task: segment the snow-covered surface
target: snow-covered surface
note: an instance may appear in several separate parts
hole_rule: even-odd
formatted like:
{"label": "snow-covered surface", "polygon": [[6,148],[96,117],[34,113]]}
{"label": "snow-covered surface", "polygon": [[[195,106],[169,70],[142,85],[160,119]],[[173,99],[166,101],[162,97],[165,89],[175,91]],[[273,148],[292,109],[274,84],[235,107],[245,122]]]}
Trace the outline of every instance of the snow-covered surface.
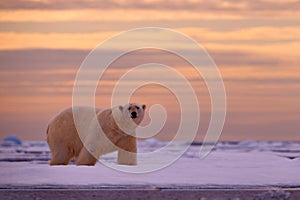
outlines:
{"label": "snow-covered surface", "polygon": [[[199,160],[198,155],[201,143],[192,145],[184,155],[173,164],[165,168],[155,172],[140,174],[130,174],[114,170],[107,167],[100,163],[93,167],[87,166],[76,166],[73,164],[66,166],[49,166],[48,163],[51,156],[48,146],[45,142],[25,142],[20,145],[0,145],[0,188],[23,187],[71,187],[75,188],[88,187],[184,187],[211,188],[249,188],[272,187],[285,187],[300,188],[300,142],[256,142],[252,141],[236,142],[219,142],[212,152],[206,158]],[[156,150],[167,144],[165,143],[152,139],[139,143],[139,152],[148,152]],[[107,162],[115,162],[116,157],[116,153],[104,155],[103,159]],[[151,160],[147,163],[156,162],[156,160]],[[176,152],[176,147],[171,150]]]}

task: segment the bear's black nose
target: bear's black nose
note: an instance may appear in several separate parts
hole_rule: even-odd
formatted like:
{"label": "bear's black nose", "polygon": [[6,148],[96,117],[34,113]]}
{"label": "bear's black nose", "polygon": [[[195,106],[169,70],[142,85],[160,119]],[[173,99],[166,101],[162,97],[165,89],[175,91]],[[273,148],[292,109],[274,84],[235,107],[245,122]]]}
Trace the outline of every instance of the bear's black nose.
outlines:
{"label": "bear's black nose", "polygon": [[136,112],[132,112],[131,114],[131,118],[136,118],[137,117],[137,113]]}

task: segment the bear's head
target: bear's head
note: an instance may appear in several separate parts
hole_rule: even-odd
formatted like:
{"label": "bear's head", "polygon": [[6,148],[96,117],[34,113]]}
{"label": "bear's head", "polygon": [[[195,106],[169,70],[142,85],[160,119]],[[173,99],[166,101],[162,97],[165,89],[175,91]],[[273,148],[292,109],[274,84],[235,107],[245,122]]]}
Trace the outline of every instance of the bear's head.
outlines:
{"label": "bear's head", "polygon": [[119,106],[119,110],[123,113],[123,117],[125,117],[127,119],[131,119],[137,125],[139,125],[143,119],[146,107],[146,105],[141,105],[137,103],[129,103],[123,106]]}

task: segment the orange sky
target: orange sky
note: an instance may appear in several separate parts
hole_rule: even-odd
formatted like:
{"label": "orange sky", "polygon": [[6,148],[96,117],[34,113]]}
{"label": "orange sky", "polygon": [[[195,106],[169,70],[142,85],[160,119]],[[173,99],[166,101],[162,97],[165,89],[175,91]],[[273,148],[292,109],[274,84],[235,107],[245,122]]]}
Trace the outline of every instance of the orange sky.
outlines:
{"label": "orange sky", "polygon": [[[24,1],[19,0],[13,1],[5,0],[0,2],[0,124],[0,139],[12,133],[28,140],[41,140],[45,138],[45,130],[48,122],[55,113],[71,104],[73,82],[78,68],[87,54],[100,43],[115,34],[133,28],[149,26],[155,26],[173,29],[188,35],[204,46],[217,64],[224,80],[228,100],[227,117],[221,140],[300,140],[299,130],[300,108],[300,69],[299,65],[300,51],[300,2],[295,0],[263,0],[245,1],[222,0],[204,1],[198,0],[184,1],[152,1],[87,1],[80,3],[76,1],[44,0]],[[153,58],[174,67],[189,79],[195,88],[200,104],[202,120],[200,124],[198,139],[202,139],[207,126],[210,113],[210,103],[208,93],[202,80],[193,81],[194,72],[188,64],[164,53],[146,51],[127,57],[122,64],[124,68],[130,68],[134,64],[133,60],[140,59],[144,62],[149,62]],[[171,114],[166,129],[157,137],[161,139],[171,139],[178,123],[178,105],[172,101],[172,95],[161,88],[149,86],[140,90],[134,98],[138,101],[151,105],[157,103],[163,103]],[[104,87],[98,89],[97,105],[102,106],[109,106],[109,96],[116,75],[122,71],[107,71],[107,78]],[[118,45],[106,51],[118,51]],[[165,40],[171,46],[177,43]],[[184,46],[177,45],[187,51]]]}

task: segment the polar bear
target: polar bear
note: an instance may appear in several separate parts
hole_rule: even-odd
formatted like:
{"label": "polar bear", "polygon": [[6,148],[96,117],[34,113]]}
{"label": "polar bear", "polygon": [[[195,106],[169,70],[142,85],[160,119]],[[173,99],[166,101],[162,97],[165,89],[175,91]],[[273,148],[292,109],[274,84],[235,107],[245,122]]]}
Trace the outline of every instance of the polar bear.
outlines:
{"label": "polar bear", "polygon": [[[117,106],[110,109],[103,109],[88,107],[79,107],[67,108],[52,119],[47,128],[47,140],[52,156],[50,163],[50,165],[65,165],[69,164],[70,160],[75,157],[77,165],[95,165],[100,156],[108,152],[118,151],[118,164],[129,165],[137,165],[137,152],[136,135],[135,130],[143,119],[146,107],[147,106],[136,103],[129,103],[123,106]],[[74,120],[74,115],[76,120],[76,127]]]}

